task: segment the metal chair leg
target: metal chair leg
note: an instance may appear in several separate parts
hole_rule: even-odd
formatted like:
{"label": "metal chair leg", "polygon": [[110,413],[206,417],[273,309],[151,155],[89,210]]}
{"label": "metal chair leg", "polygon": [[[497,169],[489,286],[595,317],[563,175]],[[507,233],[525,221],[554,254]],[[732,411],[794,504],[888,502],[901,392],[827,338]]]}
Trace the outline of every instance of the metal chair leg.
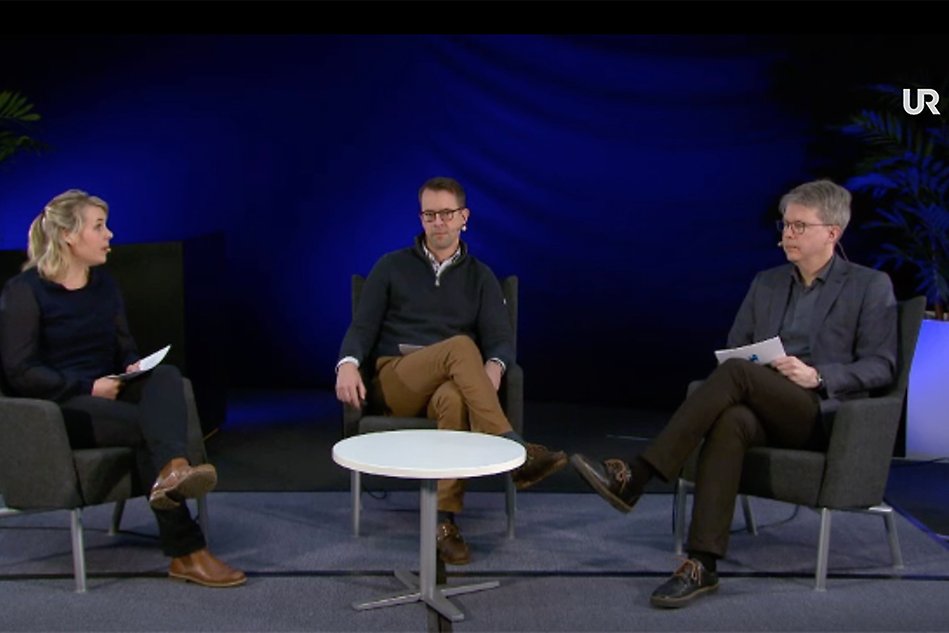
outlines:
{"label": "metal chair leg", "polygon": [[198,521],[204,536],[206,544],[210,543],[209,523],[208,506],[207,495],[202,495],[196,499],[197,505]]}
{"label": "metal chair leg", "polygon": [[815,591],[825,591],[828,566],[829,548],[831,528],[831,510],[828,508],[820,508],[821,521],[815,577]]}
{"label": "metal chair leg", "polygon": [[756,521],[750,503],[749,496],[742,494],[740,496],[744,518],[746,526],[746,530],[753,535],[758,535],[758,530]]}
{"label": "metal chair leg", "polygon": [[120,525],[125,506],[125,500],[120,500],[115,502],[113,509],[112,519],[108,533],[109,536],[115,536],[120,530]]}
{"label": "metal chair leg", "polygon": [[82,520],[82,512],[81,508],[75,508],[70,511],[72,548],[74,569],[74,575],[77,593],[86,593],[86,574],[84,552],[84,544]]}
{"label": "metal chair leg", "polygon": [[351,473],[351,487],[352,509],[352,523],[353,535],[357,537],[360,535],[361,494],[361,473],[354,470]]}
{"label": "metal chair leg", "polygon": [[506,503],[507,525],[507,537],[511,539],[515,538],[516,499],[516,489],[512,475],[509,473],[505,475],[505,491]]}
{"label": "metal chair leg", "polygon": [[692,483],[680,477],[677,481],[674,498],[674,510],[675,514],[674,523],[674,550],[676,555],[682,555],[684,544],[685,520],[686,504],[687,494],[692,487]]}
{"label": "metal chair leg", "polygon": [[881,504],[869,509],[873,513],[883,515],[886,530],[894,568],[899,569],[904,569],[904,564],[895,519],[895,513],[892,507],[887,504]]}

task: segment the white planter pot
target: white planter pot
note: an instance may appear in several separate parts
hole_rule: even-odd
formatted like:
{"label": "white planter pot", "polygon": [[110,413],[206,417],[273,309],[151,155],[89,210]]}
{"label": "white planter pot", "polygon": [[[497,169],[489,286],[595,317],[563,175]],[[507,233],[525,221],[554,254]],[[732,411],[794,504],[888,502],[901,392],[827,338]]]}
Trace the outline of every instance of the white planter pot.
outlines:
{"label": "white planter pot", "polygon": [[907,401],[906,456],[911,459],[930,459],[949,456],[949,321],[940,321],[925,319],[922,324],[909,379]]}

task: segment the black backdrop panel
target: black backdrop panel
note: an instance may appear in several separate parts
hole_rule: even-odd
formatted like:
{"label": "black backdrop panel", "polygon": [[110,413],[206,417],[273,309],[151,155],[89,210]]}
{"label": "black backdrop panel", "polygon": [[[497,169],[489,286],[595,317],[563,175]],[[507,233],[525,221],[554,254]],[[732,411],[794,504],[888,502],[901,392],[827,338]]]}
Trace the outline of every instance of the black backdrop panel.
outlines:
{"label": "black backdrop panel", "polygon": [[[221,303],[208,297],[198,289],[219,275],[223,260],[224,241],[222,236],[213,235],[184,241],[118,245],[114,246],[107,265],[122,289],[131,330],[142,355],[146,355],[166,345],[172,346],[164,362],[175,364],[192,381],[205,435],[224,423],[226,411],[226,392],[228,377],[226,364],[217,362],[227,342],[227,324]],[[23,251],[0,251],[0,278],[4,281],[18,272],[25,259]]]}

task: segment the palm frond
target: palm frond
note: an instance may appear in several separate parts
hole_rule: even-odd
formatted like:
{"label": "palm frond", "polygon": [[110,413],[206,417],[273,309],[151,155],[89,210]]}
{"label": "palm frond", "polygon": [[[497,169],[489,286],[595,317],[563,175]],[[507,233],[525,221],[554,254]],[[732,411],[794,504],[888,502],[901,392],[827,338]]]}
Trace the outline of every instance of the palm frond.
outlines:
{"label": "palm frond", "polygon": [[28,137],[23,135],[17,136],[5,131],[0,131],[0,162],[2,162],[18,151],[27,150],[36,151],[40,151],[45,148],[45,145]]}
{"label": "palm frond", "polygon": [[10,91],[0,91],[0,121],[14,121],[24,123],[31,123],[40,120],[40,115],[33,111],[33,105],[22,95],[18,93]]}
{"label": "palm frond", "polygon": [[35,123],[41,119],[40,115],[33,110],[34,106],[22,95],[16,92],[8,91],[0,91],[0,163],[21,150],[40,151],[46,148],[46,145],[32,138],[27,134]]}

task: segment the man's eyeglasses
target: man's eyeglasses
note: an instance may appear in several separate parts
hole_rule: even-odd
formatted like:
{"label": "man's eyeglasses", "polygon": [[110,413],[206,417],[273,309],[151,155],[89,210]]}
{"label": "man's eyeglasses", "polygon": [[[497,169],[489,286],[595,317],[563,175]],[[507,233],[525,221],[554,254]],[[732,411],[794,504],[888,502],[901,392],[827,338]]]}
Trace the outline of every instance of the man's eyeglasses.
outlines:
{"label": "man's eyeglasses", "polygon": [[808,223],[800,221],[787,222],[783,220],[776,220],[776,226],[779,232],[783,233],[789,229],[795,235],[802,235],[808,227],[815,226],[833,226],[832,224],[816,223]]}
{"label": "man's eyeglasses", "polygon": [[420,216],[426,223],[434,222],[436,215],[444,222],[447,222],[453,219],[455,213],[464,209],[464,207],[460,207],[455,209],[445,209],[437,211],[421,211]]}

